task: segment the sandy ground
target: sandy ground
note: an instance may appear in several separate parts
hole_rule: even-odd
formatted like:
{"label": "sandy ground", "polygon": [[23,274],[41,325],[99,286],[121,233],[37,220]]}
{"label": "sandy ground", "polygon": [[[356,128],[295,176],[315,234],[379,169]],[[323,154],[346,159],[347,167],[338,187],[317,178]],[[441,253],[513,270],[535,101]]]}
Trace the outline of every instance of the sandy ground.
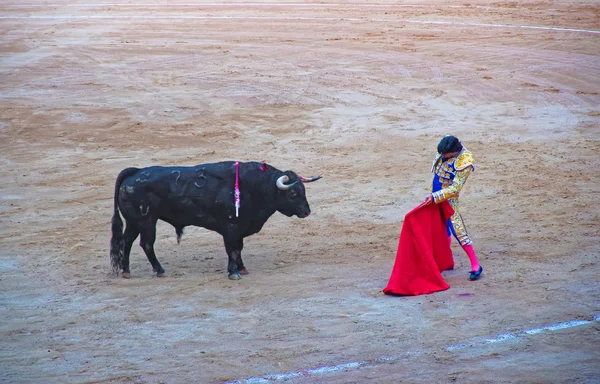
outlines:
{"label": "sandy ground", "polygon": [[[99,1],[3,1],[0,7],[0,165],[0,292],[0,383],[400,383],[591,383],[600,381],[600,293],[598,260],[600,252],[600,6],[595,1],[428,1],[330,4],[289,2],[224,4],[133,0],[101,5]],[[114,181],[119,171],[129,166],[190,165],[222,160],[262,161],[309,176],[324,174],[324,179],[307,187],[313,213],[307,220],[274,215],[259,234],[245,240],[244,261],[251,274],[236,282],[226,278],[226,255],[219,235],[200,228],[188,228],[179,247],[171,226],[159,224],[156,251],[169,276],[157,279],[141,248],[134,245],[130,280],[111,275],[108,250]],[[390,297],[382,294],[392,268],[403,216],[425,197],[431,178],[429,169],[440,137],[455,133],[475,155],[479,166],[461,194],[464,217],[485,272],[481,281],[468,281],[469,261],[457,244],[453,246],[457,268],[443,274],[451,289],[419,297]]]}

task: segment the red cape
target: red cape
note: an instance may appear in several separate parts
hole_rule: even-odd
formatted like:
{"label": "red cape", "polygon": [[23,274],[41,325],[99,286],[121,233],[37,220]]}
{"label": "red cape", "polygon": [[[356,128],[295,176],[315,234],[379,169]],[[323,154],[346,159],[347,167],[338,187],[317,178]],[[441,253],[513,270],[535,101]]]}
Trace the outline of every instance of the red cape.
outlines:
{"label": "red cape", "polygon": [[448,238],[446,223],[454,211],[447,201],[440,204],[420,205],[406,214],[401,231],[395,263],[387,287],[382,291],[387,294],[408,295],[420,295],[445,290],[450,287],[443,279],[440,272],[454,268],[454,262]]}

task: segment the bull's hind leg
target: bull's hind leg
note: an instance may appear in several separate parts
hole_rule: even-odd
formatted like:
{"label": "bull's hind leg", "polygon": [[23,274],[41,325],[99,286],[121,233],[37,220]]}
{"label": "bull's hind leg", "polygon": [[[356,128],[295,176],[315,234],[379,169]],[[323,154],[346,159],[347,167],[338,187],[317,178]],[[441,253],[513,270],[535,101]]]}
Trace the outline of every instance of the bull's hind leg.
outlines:
{"label": "bull's hind leg", "polygon": [[121,267],[123,271],[123,278],[130,278],[130,254],[133,243],[139,235],[139,231],[137,227],[127,224],[124,233],[124,243],[122,264]]}
{"label": "bull's hind leg", "polygon": [[140,244],[153,268],[159,277],[164,276],[165,271],[157,259],[153,247],[155,242],[156,236],[156,220],[152,223],[144,226],[140,231]]}

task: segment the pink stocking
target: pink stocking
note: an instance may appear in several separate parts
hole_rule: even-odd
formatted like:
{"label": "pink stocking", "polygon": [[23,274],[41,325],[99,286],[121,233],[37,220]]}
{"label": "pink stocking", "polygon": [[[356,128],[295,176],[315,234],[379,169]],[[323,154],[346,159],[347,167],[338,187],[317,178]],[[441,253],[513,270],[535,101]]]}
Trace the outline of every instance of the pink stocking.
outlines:
{"label": "pink stocking", "polygon": [[470,260],[471,264],[471,270],[474,271],[478,271],[480,266],[477,259],[475,252],[471,244],[467,245],[462,246],[463,249],[467,254]]}

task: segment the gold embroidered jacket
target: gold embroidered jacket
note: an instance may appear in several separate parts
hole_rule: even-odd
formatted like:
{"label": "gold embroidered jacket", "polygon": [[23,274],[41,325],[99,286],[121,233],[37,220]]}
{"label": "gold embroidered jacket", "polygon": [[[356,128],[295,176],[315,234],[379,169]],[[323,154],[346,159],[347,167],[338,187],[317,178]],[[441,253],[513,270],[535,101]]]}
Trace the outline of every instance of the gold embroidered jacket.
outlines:
{"label": "gold embroidered jacket", "polygon": [[434,179],[432,185],[432,195],[436,204],[446,200],[458,197],[461,190],[471,172],[475,170],[475,165],[473,156],[471,152],[464,148],[457,156],[444,161],[439,153],[433,163],[432,170],[434,173]]}

